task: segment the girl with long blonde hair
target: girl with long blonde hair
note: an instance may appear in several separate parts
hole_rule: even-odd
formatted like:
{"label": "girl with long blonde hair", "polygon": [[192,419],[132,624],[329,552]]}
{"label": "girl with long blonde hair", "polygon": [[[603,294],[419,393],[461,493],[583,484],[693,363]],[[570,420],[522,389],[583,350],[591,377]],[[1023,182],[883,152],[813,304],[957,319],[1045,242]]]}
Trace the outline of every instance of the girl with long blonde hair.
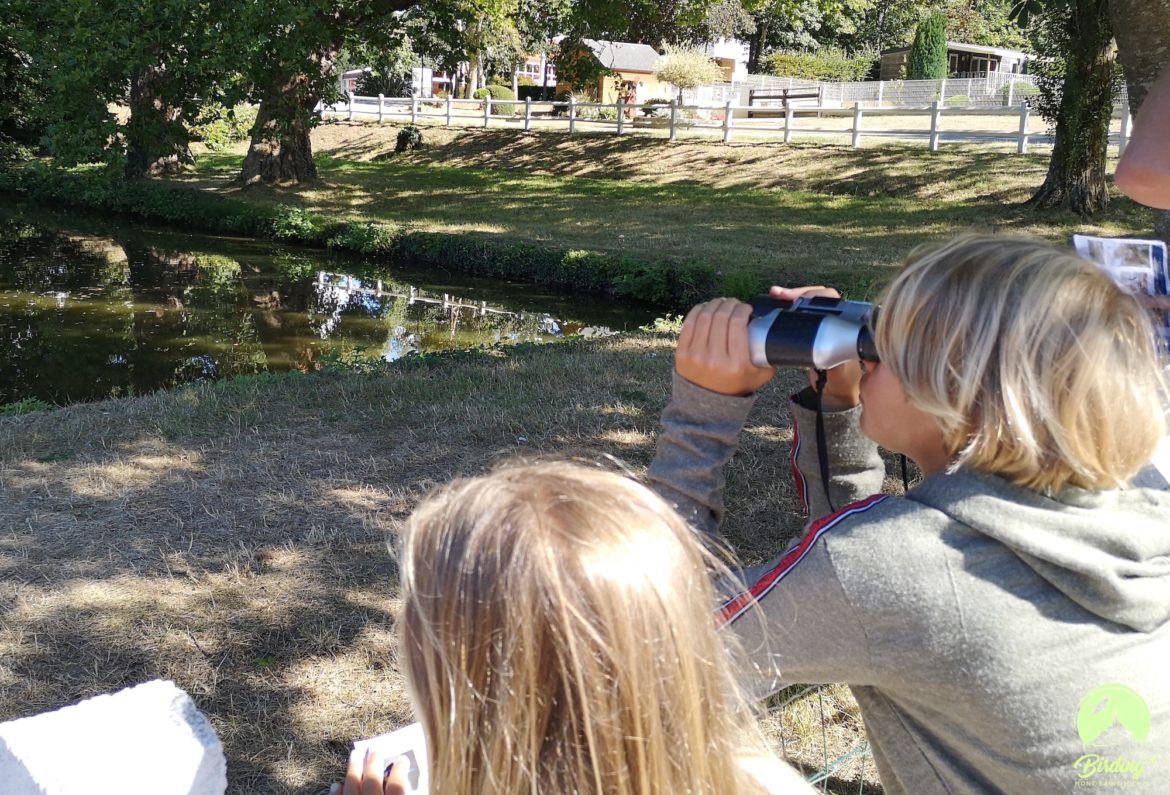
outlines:
{"label": "girl with long blonde hair", "polygon": [[[427,741],[432,792],[444,795],[509,795],[525,793],[590,793],[612,795],[797,792],[810,790],[796,772],[772,756],[736,686],[725,637],[717,633],[716,599],[710,574],[721,565],[704,549],[696,533],[651,490],[616,474],[565,462],[508,467],[487,476],[454,482],[424,502],[409,520],[400,544],[403,605],[400,623],[401,661]],[[381,790],[381,771],[372,767],[375,793]]]}

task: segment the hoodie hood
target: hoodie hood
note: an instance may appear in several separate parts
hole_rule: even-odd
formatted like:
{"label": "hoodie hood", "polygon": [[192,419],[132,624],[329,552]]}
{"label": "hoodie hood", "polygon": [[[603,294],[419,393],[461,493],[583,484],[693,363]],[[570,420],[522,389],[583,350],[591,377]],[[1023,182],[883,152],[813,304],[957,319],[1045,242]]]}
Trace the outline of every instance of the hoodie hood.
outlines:
{"label": "hoodie hood", "polygon": [[1170,621],[1170,492],[1139,488],[1098,492],[1068,489],[1051,498],[1019,487],[995,476],[963,471],[961,475],[944,473],[936,474],[912,490],[906,497],[941,511],[965,525],[1005,545],[1038,574],[1080,606],[1102,618],[1148,634]]}

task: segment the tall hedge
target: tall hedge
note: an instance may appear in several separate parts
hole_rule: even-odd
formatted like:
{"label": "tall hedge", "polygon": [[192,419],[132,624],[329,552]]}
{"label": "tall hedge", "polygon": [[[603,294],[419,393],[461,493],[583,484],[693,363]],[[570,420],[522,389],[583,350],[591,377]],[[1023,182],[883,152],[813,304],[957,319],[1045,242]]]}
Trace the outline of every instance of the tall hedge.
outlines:
{"label": "tall hedge", "polygon": [[948,63],[946,33],[947,22],[945,15],[937,14],[926,18],[918,24],[907,62],[907,79],[916,80],[937,80],[946,78],[948,74]]}
{"label": "tall hedge", "polygon": [[819,81],[862,81],[867,79],[876,59],[869,53],[851,58],[842,49],[823,47],[813,52],[785,51],[776,52],[766,58],[770,72],[776,76]]}

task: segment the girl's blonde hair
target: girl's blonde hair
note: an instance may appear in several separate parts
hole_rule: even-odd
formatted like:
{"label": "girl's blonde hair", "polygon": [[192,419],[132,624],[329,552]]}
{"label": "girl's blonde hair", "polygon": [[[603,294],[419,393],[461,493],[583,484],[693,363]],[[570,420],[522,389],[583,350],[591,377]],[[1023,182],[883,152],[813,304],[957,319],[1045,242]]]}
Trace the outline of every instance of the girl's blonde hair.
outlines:
{"label": "girl's blonde hair", "polygon": [[731,793],[764,791],[737,765],[737,757],[765,753],[752,717],[735,688],[717,622],[708,556],[686,522],[650,490],[616,474],[564,462],[510,467],[484,477],[454,482],[418,507],[404,533],[401,562],[404,603],[400,629],[404,667],[428,741],[433,791],[447,795],[511,793]]}
{"label": "girl's blonde hair", "polygon": [[999,475],[1023,487],[1048,494],[1067,486],[1098,490],[1122,486],[1148,461],[1165,433],[1165,389],[1157,339],[1145,309],[1098,268],[1071,253],[1035,239],[967,235],[941,245],[918,247],[885,292],[876,321],[875,340],[883,365],[891,367],[912,404],[937,418],[952,464]]}

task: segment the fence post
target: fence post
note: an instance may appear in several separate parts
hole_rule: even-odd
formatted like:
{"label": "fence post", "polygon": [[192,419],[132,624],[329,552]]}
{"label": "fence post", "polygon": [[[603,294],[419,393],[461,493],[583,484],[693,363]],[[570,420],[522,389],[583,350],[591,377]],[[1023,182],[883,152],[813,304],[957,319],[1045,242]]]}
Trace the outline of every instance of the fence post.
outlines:
{"label": "fence post", "polygon": [[353,121],[353,95],[351,92],[347,92],[347,102],[348,106],[347,121]]}
{"label": "fence post", "polygon": [[575,96],[570,95],[569,102],[569,134],[573,135],[575,131],[576,109],[576,105]]}
{"label": "fence post", "polygon": [[625,113],[625,101],[619,98],[617,105],[617,124],[616,129],[619,137],[623,132]]}
{"label": "fence post", "polygon": [[1016,79],[1014,72],[1009,80],[1006,105],[1010,108],[1014,103],[1014,95]]}
{"label": "fence post", "polygon": [[1030,109],[1027,102],[1022,102],[1020,106],[1020,117],[1017,150],[1017,154],[1026,154],[1028,150],[1028,124]]}
{"label": "fence post", "polygon": [[859,148],[861,137],[861,127],[863,114],[861,101],[857,101],[854,105],[853,125],[852,136],[852,148],[856,149]]}
{"label": "fence post", "polygon": [[786,102],[785,107],[784,143],[787,144],[791,142],[794,115],[792,105]]}
{"label": "fence post", "polygon": [[452,120],[452,97],[450,93],[446,96],[446,126],[451,126]]}
{"label": "fence post", "polygon": [[418,110],[418,100],[417,95],[412,94],[411,99],[411,125],[415,124],[417,120]]}
{"label": "fence post", "polygon": [[531,96],[525,97],[525,106],[524,129],[526,131],[530,130],[531,116]]}
{"label": "fence post", "polygon": [[947,80],[948,79],[944,78],[940,81],[939,94],[938,99],[940,103],[945,103]]}
{"label": "fence post", "polygon": [[884,85],[884,81],[879,80],[878,85],[877,106],[881,107],[883,101]]}
{"label": "fence post", "polygon": [[937,151],[939,146],[939,134],[941,111],[941,104],[938,100],[932,102],[931,107],[931,123],[929,143],[929,151]]}
{"label": "fence post", "polygon": [[725,104],[725,114],[723,122],[723,142],[726,143],[730,142],[732,138],[732,104],[731,100],[727,100]]}
{"label": "fence post", "polygon": [[384,95],[380,93],[378,96],[378,123],[381,124],[384,122]]}
{"label": "fence post", "polygon": [[1121,121],[1120,134],[1118,148],[1118,157],[1120,158],[1124,153],[1127,146],[1130,135],[1131,123],[1131,117],[1128,99],[1123,101],[1121,109]]}
{"label": "fence post", "polygon": [[484,99],[484,110],[483,125],[485,128],[489,126],[491,112],[492,98],[490,92]]}
{"label": "fence post", "polygon": [[670,113],[669,136],[668,140],[675,141],[677,137],[677,100],[672,98],[670,101]]}

